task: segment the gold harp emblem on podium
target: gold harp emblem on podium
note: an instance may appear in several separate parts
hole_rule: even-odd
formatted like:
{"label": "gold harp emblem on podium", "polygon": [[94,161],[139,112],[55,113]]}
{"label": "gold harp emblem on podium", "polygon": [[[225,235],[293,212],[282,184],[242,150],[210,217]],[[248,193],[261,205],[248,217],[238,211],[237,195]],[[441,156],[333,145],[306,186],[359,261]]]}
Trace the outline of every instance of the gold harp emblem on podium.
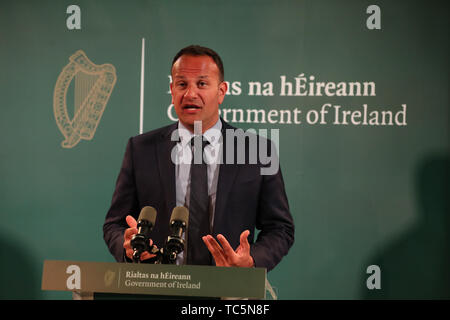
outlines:
{"label": "gold harp emblem on podium", "polygon": [[[77,50],[69,59],[69,63],[64,67],[57,80],[54,91],[53,107],[55,119],[58,126],[65,139],[61,144],[63,148],[72,148],[79,143],[80,139],[91,140],[94,136],[96,130],[111,94],[117,79],[114,66],[110,64],[96,65],[87,58],[86,54],[81,50]],[[74,80],[73,92],[74,104],[73,118],[70,119],[67,106],[67,102],[69,89],[72,80]]]}

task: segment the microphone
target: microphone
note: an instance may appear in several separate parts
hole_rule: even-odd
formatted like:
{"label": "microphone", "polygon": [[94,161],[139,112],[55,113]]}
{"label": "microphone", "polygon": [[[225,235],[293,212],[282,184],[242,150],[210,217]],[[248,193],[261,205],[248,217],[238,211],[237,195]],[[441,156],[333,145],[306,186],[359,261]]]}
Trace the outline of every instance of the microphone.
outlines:
{"label": "microphone", "polygon": [[138,233],[133,236],[131,241],[131,245],[134,251],[133,254],[133,262],[140,262],[140,257],[143,252],[150,250],[149,241],[150,233],[153,228],[155,224],[157,212],[153,207],[149,206],[144,206],[141,211],[138,220],[137,229],[138,227]]}
{"label": "microphone", "polygon": [[170,220],[170,234],[167,239],[164,250],[164,254],[168,259],[168,263],[174,264],[176,261],[177,255],[184,250],[185,243],[182,237],[183,233],[186,229],[188,225],[189,216],[189,212],[187,208],[183,206],[178,206],[173,209],[172,214]]}

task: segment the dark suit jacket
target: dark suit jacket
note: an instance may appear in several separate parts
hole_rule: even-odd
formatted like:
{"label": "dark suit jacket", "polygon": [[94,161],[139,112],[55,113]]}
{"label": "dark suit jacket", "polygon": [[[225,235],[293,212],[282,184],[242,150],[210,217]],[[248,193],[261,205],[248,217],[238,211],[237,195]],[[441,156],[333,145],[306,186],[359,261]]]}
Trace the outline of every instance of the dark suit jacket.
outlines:
{"label": "dark suit jacket", "polygon": [[[294,226],[286,195],[280,168],[275,175],[261,175],[260,170],[263,165],[259,162],[255,164],[220,164],[213,229],[213,235],[223,234],[233,248],[237,249],[241,232],[247,229],[251,232],[248,239],[251,246],[251,254],[257,267],[264,267],[270,270],[286,255],[294,240]],[[177,142],[171,141],[171,134],[177,127],[177,123],[170,125],[129,139],[121,169],[117,181],[110,208],[107,214],[103,228],[105,241],[110,251],[117,261],[124,261],[123,237],[124,231],[128,227],[124,218],[130,214],[137,219],[142,207],[149,205],[157,209],[157,218],[150,237],[158,247],[162,247],[169,233],[169,220],[173,209],[176,205],[175,165],[171,160],[171,151]],[[226,145],[225,129],[236,129],[222,120],[223,147]],[[260,231],[255,242],[254,235],[255,227]],[[245,149],[248,154],[249,146],[247,142]]]}

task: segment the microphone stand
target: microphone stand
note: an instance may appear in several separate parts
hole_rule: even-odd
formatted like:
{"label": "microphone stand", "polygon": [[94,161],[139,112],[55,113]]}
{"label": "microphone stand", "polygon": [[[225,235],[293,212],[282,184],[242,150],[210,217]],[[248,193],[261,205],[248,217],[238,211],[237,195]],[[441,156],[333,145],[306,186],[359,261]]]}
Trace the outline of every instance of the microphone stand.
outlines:
{"label": "microphone stand", "polygon": [[131,241],[131,245],[135,248],[133,254],[133,262],[140,263],[140,258],[143,252],[147,251],[151,254],[157,255],[153,259],[155,264],[176,264],[177,255],[183,251],[185,246],[185,242],[182,238],[180,232],[180,235],[172,235],[168,237],[163,247],[159,249],[154,245],[149,246],[149,239],[141,234],[136,235]]}
{"label": "microphone stand", "polygon": [[151,250],[153,246],[149,246],[149,240],[144,235],[140,234],[136,234],[132,239],[131,241],[131,245],[134,249],[133,256],[133,262],[136,263],[140,263],[140,258],[143,252]]}
{"label": "microphone stand", "polygon": [[157,257],[151,258],[154,262],[154,264],[176,264],[177,254],[177,252],[168,250],[167,246],[163,246],[165,247],[159,249],[155,246],[154,245],[150,246],[149,245],[143,250],[135,250],[133,254],[133,262],[136,263],[141,263],[141,262],[140,258],[143,252],[147,251],[151,254],[157,255],[155,256]]}
{"label": "microphone stand", "polygon": [[155,263],[156,264],[176,264],[177,254],[177,252],[169,250],[168,250],[167,246],[164,246],[164,247],[158,250],[159,249],[155,249],[157,250],[156,256],[157,254],[157,259]]}

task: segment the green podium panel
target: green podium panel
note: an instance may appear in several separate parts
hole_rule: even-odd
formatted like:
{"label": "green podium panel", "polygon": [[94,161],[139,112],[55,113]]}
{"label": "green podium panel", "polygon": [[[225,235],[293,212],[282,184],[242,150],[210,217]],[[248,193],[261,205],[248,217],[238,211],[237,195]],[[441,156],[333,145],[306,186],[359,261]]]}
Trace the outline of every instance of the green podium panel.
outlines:
{"label": "green podium panel", "polygon": [[95,293],[99,293],[99,297],[107,297],[102,293],[140,295],[216,298],[224,297],[265,299],[266,269],[262,268],[247,268],[206,266],[146,264],[91,262],[45,260],[42,279],[42,290],[72,291],[77,293],[77,298],[93,298]]}

